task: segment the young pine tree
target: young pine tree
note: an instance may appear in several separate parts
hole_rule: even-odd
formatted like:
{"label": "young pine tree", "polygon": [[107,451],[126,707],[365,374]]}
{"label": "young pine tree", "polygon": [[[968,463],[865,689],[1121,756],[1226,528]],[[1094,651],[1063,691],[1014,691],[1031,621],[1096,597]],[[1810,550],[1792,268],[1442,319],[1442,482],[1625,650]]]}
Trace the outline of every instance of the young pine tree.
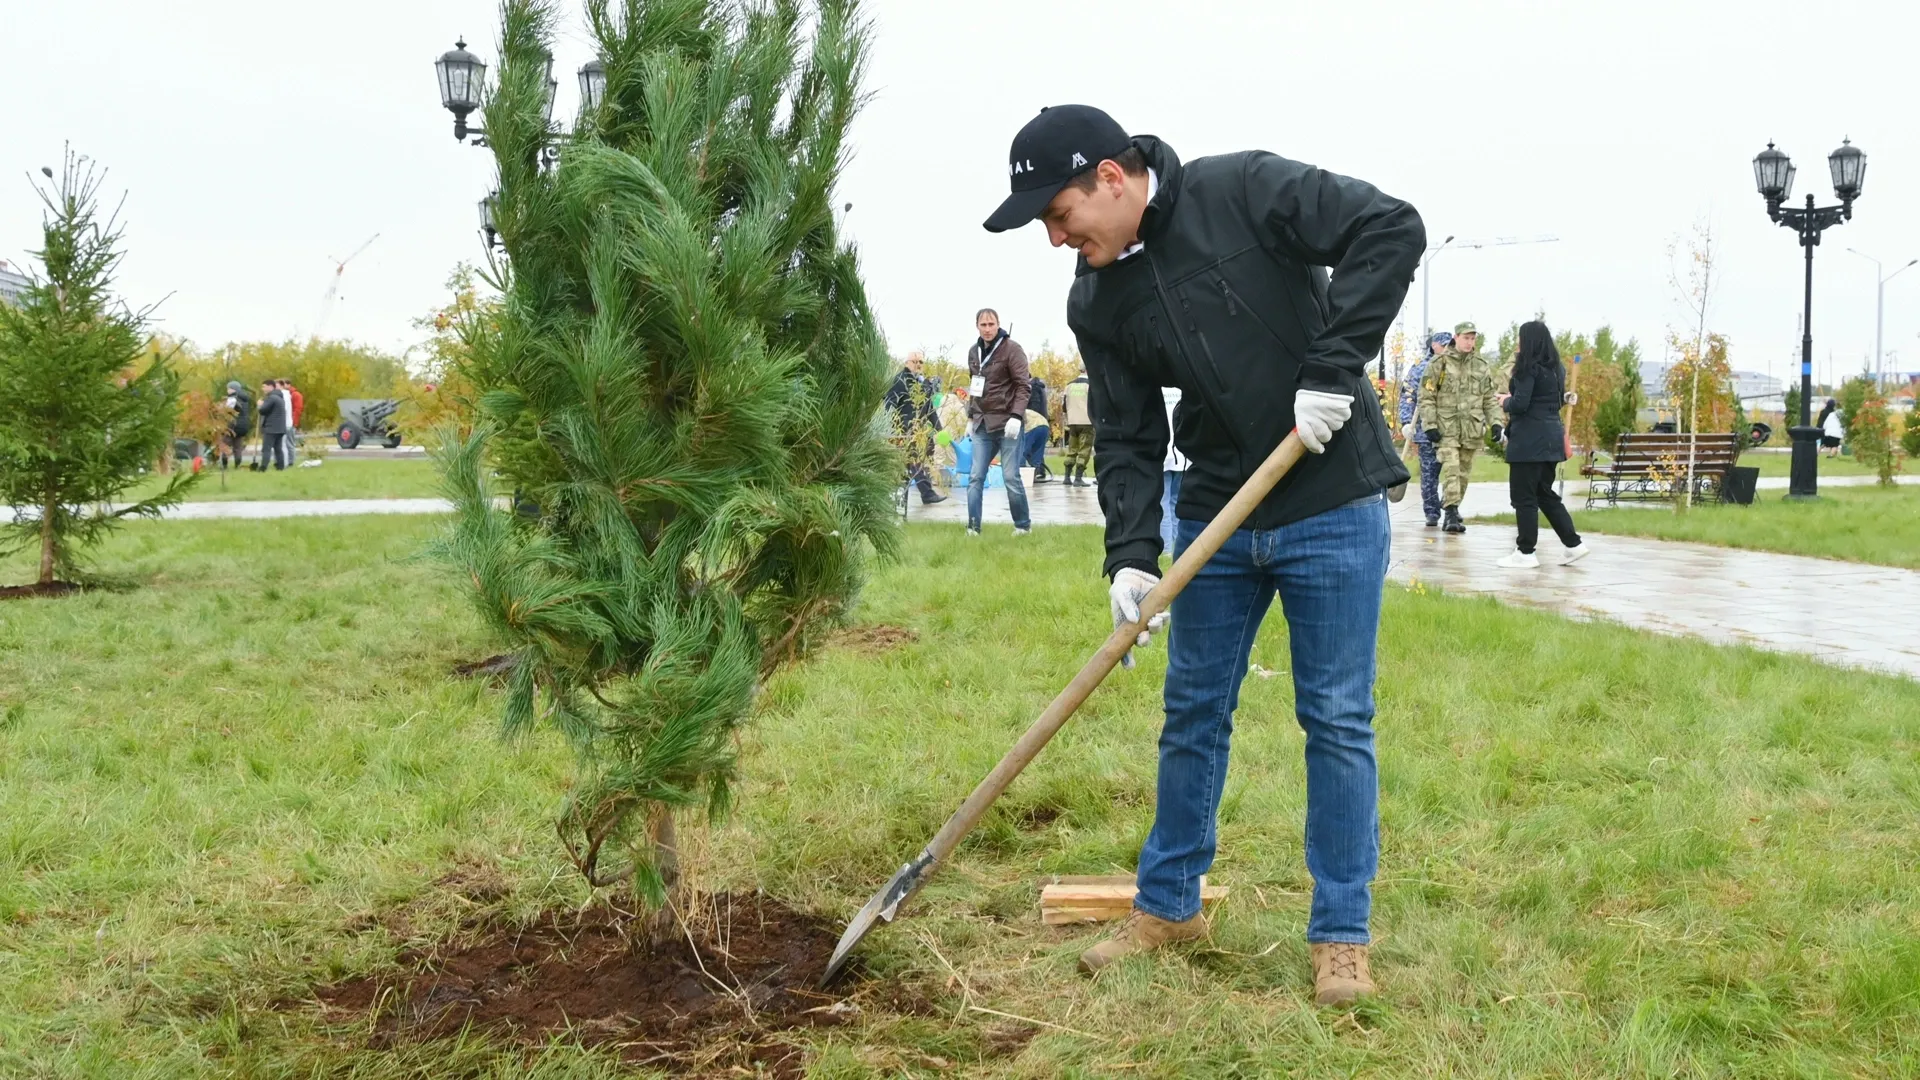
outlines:
{"label": "young pine tree", "polygon": [[37,547],[39,586],[86,580],[81,554],[129,516],[153,516],[180,500],[196,477],[180,472],[157,494],[117,507],[112,502],[141,481],[170,448],[179,401],[178,380],[167,356],[146,356],[148,310],[133,311],[111,292],[121,238],[116,214],[101,218],[97,199],[102,173],[69,151],[53,187],[38,189],[44,204],[42,249],[36,255],[44,267],[15,309],[0,303],[0,508],[15,507],[11,520],[0,524],[0,554]]}
{"label": "young pine tree", "polygon": [[[852,0],[826,0],[807,13],[793,0],[591,0],[587,19],[607,74],[604,95],[549,164],[544,95],[556,14],[548,0],[506,0],[498,87],[484,114],[500,177],[496,221],[505,246],[499,317],[468,357],[481,413],[470,438],[450,433],[440,459],[457,517],[437,549],[470,585],[481,612],[516,651],[503,722],[510,733],[548,722],[571,742],[579,765],[557,822],[570,857],[595,886],[630,881],[641,898],[658,905],[679,882],[674,813],[726,808],[738,728],[768,673],[849,607],[870,557],[897,545],[892,496],[903,466],[874,420],[891,372],[851,249],[838,241],[831,197],[858,104],[867,37]],[[496,508],[489,469],[517,496],[512,513]]]}

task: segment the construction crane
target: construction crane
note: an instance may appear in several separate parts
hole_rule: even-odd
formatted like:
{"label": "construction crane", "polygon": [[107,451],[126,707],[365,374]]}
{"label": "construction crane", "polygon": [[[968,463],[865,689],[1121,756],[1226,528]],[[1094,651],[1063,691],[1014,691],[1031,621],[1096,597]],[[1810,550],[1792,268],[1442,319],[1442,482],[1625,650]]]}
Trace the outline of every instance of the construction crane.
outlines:
{"label": "construction crane", "polygon": [[328,261],[334,263],[335,267],[334,275],[323,298],[320,313],[316,321],[313,337],[317,339],[322,336],[333,311],[338,295],[340,284],[346,265],[368,248],[381,235],[376,233],[344,259],[337,259],[328,255]]}

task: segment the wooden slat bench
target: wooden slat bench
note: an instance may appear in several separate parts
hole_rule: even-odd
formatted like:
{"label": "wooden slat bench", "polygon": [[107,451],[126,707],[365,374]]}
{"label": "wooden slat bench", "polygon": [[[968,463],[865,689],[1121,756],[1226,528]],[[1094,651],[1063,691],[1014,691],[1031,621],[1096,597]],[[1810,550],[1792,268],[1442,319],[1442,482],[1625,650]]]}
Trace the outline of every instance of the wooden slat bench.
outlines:
{"label": "wooden slat bench", "polygon": [[1691,486],[1695,498],[1717,497],[1739,456],[1739,435],[1732,433],[1669,434],[1665,433],[1628,433],[1620,435],[1609,463],[1597,465],[1591,453],[1580,473],[1589,480],[1587,507],[1602,499],[1610,506],[1622,499],[1671,499]]}

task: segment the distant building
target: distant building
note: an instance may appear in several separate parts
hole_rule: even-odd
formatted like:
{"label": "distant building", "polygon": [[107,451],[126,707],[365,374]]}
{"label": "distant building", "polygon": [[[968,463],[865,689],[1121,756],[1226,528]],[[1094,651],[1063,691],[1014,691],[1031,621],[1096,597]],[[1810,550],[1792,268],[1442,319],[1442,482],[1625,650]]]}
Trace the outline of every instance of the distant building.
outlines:
{"label": "distant building", "polygon": [[31,283],[28,278],[18,273],[6,262],[0,260],[0,302],[18,307],[21,303],[21,298]]}
{"label": "distant building", "polygon": [[1734,376],[1735,395],[1744,401],[1782,398],[1785,391],[1780,379],[1760,373],[1735,371]]}
{"label": "distant building", "polygon": [[[1747,371],[1734,371],[1733,376],[1733,387],[1735,396],[1746,402],[1783,397],[1786,390],[1780,379],[1765,374]],[[1665,385],[1671,365],[1660,363],[1648,362],[1641,365],[1642,381],[1649,400],[1666,400]]]}

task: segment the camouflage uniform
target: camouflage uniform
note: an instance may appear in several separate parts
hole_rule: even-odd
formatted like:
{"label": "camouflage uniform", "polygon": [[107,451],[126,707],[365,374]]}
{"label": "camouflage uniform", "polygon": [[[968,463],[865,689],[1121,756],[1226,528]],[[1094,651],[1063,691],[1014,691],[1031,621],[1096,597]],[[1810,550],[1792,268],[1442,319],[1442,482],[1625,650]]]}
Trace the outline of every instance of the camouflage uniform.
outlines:
{"label": "camouflage uniform", "polygon": [[[1460,352],[1456,345],[1431,358],[1421,379],[1415,422],[1416,431],[1425,432],[1437,429],[1441,434],[1435,451],[1441,467],[1442,503],[1448,509],[1457,507],[1465,495],[1476,452],[1483,447],[1488,429],[1502,417],[1496,402],[1495,364],[1477,352],[1470,354]],[[1456,335],[1472,331],[1472,323],[1462,323],[1456,330]]]}
{"label": "camouflage uniform", "polygon": [[1439,524],[1442,507],[1439,482],[1440,467],[1435,446],[1429,443],[1415,421],[1421,381],[1433,358],[1431,354],[1414,363],[1408,370],[1402,385],[1398,416],[1399,424],[1413,426],[1412,448],[1417,452],[1423,513],[1428,526]]}
{"label": "camouflage uniform", "polygon": [[1065,465],[1068,483],[1077,486],[1087,486],[1086,473],[1092,459],[1093,447],[1093,432],[1089,403],[1090,385],[1086,374],[1081,374],[1063,390],[1065,420],[1067,431]]}

